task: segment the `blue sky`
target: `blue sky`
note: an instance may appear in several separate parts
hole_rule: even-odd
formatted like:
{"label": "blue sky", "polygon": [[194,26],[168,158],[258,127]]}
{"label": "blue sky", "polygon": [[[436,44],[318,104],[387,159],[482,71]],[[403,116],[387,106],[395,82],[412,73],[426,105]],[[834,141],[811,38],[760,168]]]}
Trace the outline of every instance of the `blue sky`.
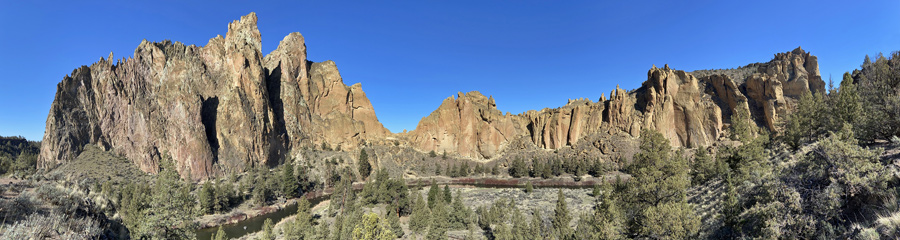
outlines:
{"label": "blue sky", "polygon": [[78,3],[74,1],[19,1],[1,0],[0,5],[0,115],[0,135],[21,135],[33,140],[42,139],[47,115],[59,81],[77,67],[90,64],[112,52],[119,58],[131,56],[141,40],[160,41],[167,39],[202,46],[218,34],[224,35],[230,22],[250,12],[257,12],[264,54],[274,50],[281,39],[290,32],[300,32],[306,37],[309,59],[314,61],[335,60],[346,84],[361,82],[381,122],[393,132],[414,129],[419,120],[438,107],[443,99],[456,93],[477,90],[486,95],[493,95],[500,111],[515,113],[564,105],[569,98],[598,99],[602,93],[608,94],[617,84],[626,89],[638,88],[645,79],[647,71],[653,64],[685,70],[738,67],[749,63],[769,61],[775,53],[789,51],[800,46],[818,56],[823,77],[839,80],[842,73],[859,67],[865,55],[900,50],[900,1],[473,1],[409,1],[382,3],[377,1],[293,1],[286,3],[247,1],[126,1]]}

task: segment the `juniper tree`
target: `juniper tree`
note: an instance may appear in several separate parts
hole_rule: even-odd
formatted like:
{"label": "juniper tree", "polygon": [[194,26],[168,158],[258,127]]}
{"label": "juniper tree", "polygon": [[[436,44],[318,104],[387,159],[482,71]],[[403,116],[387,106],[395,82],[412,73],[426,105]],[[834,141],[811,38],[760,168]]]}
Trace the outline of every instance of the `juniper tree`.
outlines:
{"label": "juniper tree", "polygon": [[571,221],[572,217],[570,216],[562,189],[558,189],[558,196],[554,213],[554,217],[552,221],[555,230],[558,235],[561,239],[567,239],[572,232],[572,230],[569,226],[569,222]]}
{"label": "juniper tree", "polygon": [[453,197],[452,194],[448,185],[445,185],[444,189],[443,190],[443,202],[448,204],[451,203]]}
{"label": "juniper tree", "polygon": [[372,167],[368,160],[368,155],[366,150],[361,148],[358,161],[358,170],[362,178],[364,179],[368,178],[372,170]]}
{"label": "juniper tree", "polygon": [[273,232],[274,226],[273,221],[269,218],[267,218],[264,222],[262,229],[262,234],[260,238],[263,240],[274,240],[275,236]]}
{"label": "juniper tree", "polygon": [[215,202],[215,198],[212,185],[208,181],[202,184],[197,194],[198,198],[198,204],[199,210],[201,214],[205,214],[212,213],[214,208]]}
{"label": "juniper tree", "polygon": [[438,202],[439,201],[443,200],[442,192],[439,189],[436,184],[437,183],[433,181],[431,186],[429,189],[427,197],[427,203],[429,208],[434,208],[434,207]]}
{"label": "juniper tree", "polygon": [[415,233],[422,234],[428,228],[429,222],[429,218],[431,214],[429,206],[418,192],[415,192],[415,197],[413,209],[409,219],[409,227],[411,231]]}
{"label": "juniper tree", "polygon": [[402,238],[405,234],[399,221],[399,216],[396,214],[389,212],[386,215],[387,222],[390,227],[393,234],[398,238]]}
{"label": "juniper tree", "polygon": [[680,239],[693,237],[699,229],[699,221],[692,208],[685,200],[686,189],[690,186],[687,161],[683,156],[682,150],[673,154],[668,140],[659,133],[652,130],[644,130],[641,134],[640,152],[634,156],[634,162],[631,167],[632,179],[627,183],[626,192],[628,196],[629,212],[634,215],[632,225],[640,236],[649,238]]}
{"label": "juniper tree", "polygon": [[289,198],[293,197],[297,195],[298,183],[295,175],[294,174],[294,166],[289,162],[283,164],[281,174],[281,189],[282,193],[285,197]]}

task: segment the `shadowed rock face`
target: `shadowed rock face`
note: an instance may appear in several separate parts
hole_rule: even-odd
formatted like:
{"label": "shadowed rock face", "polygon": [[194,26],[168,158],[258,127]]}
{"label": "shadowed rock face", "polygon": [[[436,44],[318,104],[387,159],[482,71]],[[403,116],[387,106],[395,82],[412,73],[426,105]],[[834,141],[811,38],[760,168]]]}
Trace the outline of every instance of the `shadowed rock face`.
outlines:
{"label": "shadowed rock face", "polygon": [[171,157],[182,176],[201,179],[228,171],[242,171],[253,165],[277,163],[303,147],[323,142],[353,148],[369,138],[382,138],[389,133],[376,119],[373,108],[358,84],[351,87],[344,84],[333,62],[313,63],[307,61],[304,39],[299,33],[293,33],[284,38],[277,49],[267,56],[261,54],[261,40],[256,15],[252,13],[229,24],[226,36],[213,37],[206,46],[200,47],[166,41],[158,43],[142,42],[131,58],[114,61],[112,55],[91,65],[78,68],[60,82],[49,113],[39,161],[39,167],[47,168],[72,160],[81,152],[86,144],[94,144],[122,155],[134,162],[143,171],[157,173],[162,157]]}

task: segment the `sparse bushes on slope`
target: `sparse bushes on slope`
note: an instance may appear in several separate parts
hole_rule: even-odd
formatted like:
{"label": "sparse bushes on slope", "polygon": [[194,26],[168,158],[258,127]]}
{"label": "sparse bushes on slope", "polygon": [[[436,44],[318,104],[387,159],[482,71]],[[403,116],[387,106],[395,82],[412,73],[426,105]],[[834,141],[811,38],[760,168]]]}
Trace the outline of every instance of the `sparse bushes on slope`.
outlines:
{"label": "sparse bushes on slope", "polygon": [[878,160],[880,153],[859,146],[848,123],[840,131],[829,133],[796,162],[777,165],[771,170],[772,174],[763,176],[731,179],[731,186],[725,200],[726,206],[722,209],[727,231],[723,237],[752,238],[779,238],[798,239],[820,238],[831,239],[852,237],[851,226],[860,223],[866,224],[896,200],[891,185],[891,178],[886,166]]}

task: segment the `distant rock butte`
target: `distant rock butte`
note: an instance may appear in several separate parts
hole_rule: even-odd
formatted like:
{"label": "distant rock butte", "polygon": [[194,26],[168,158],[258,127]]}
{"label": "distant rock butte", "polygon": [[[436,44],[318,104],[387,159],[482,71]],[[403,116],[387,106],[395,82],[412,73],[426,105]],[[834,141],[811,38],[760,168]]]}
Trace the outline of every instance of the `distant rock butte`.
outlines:
{"label": "distant rock butte", "polygon": [[[816,57],[800,49],[778,54],[769,63],[756,63],[737,69],[688,72],[653,66],[648,72],[647,79],[640,88],[630,91],[617,88],[597,101],[577,98],[558,108],[528,111],[517,115],[504,114],[499,111],[493,98],[474,91],[448,97],[412,131],[392,134],[377,119],[374,109],[359,83],[347,87],[333,61],[315,63],[307,60],[304,38],[298,33],[292,33],[282,39],[277,49],[266,55],[261,55],[261,36],[257,28],[257,16],[253,13],[229,24],[227,35],[214,37],[203,47],[167,41],[155,43],[144,41],[136,49],[133,57],[114,61],[112,55],[91,65],[78,68],[60,82],[48,116],[39,161],[40,168],[50,168],[75,159],[89,143],[131,159],[142,171],[157,173],[161,159],[171,157],[181,175],[199,180],[229,172],[240,172],[256,165],[274,165],[288,158],[298,158],[304,149],[326,143],[334,148],[353,150],[367,144],[397,143],[398,139],[423,152],[447,153],[474,159],[491,159],[500,156],[517,138],[516,149],[524,142],[537,148],[557,149],[577,144],[587,136],[599,134],[637,137],[642,129],[657,129],[676,146],[690,147],[707,146],[722,138],[735,108],[748,108],[755,122],[774,131],[779,118],[793,109],[798,97],[807,92],[825,91]],[[601,147],[609,144],[590,143]]]}
{"label": "distant rock butte", "polygon": [[311,63],[307,60],[304,39],[298,32],[285,37],[275,51],[264,57],[261,53],[261,36],[257,28],[257,16],[252,13],[229,24],[227,34],[210,39],[206,46],[200,47],[167,41],[155,43],[145,41],[140,44],[131,58],[115,61],[112,55],[89,66],[78,68],[60,82],[49,113],[39,161],[40,168],[48,168],[74,159],[89,143],[125,156],[146,172],[158,172],[160,159],[169,155],[175,162],[179,172],[194,179],[203,179],[228,171],[242,171],[254,165],[271,164],[292,156],[304,146],[317,146],[323,142],[353,150],[365,140],[382,138],[390,133],[377,120],[372,106],[359,84],[348,86],[344,84],[334,62]]}

